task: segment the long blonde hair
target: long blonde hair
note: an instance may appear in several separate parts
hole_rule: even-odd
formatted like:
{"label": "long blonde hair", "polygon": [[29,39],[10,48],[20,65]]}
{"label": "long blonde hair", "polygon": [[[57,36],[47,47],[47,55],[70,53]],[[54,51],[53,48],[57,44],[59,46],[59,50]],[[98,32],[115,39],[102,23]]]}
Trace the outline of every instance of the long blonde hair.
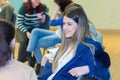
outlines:
{"label": "long blonde hair", "polygon": [[54,72],[58,64],[58,61],[60,58],[66,51],[69,47],[70,46],[72,45],[73,50],[75,53],[77,45],[81,42],[87,46],[91,48],[90,49],[93,53],[94,55],[94,46],[85,42],[85,38],[89,36],[90,36],[89,26],[87,17],[83,9],[78,7],[74,9],[69,11],[70,12],[65,13],[65,17],[66,15],[69,19],[70,18],[75,21],[78,25],[78,27],[76,31],[72,37],[70,38],[66,38],[64,33],[63,31],[62,39],[62,43],[60,48],[55,59],[53,63],[53,67],[52,68],[53,72]]}

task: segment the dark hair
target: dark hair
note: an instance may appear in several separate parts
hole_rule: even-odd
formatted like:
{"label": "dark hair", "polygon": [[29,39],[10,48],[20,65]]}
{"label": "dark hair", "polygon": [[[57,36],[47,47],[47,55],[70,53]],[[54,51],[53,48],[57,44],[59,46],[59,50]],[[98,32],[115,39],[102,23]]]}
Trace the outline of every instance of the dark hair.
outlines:
{"label": "dark hair", "polygon": [[54,0],[54,2],[60,6],[60,11],[63,13],[66,7],[71,3],[72,3],[72,0]]}
{"label": "dark hair", "polygon": [[72,9],[71,9],[67,12],[63,15],[65,15],[70,18],[74,20],[76,23],[80,23],[87,24],[88,27],[88,19],[86,14],[82,7],[77,7]]}
{"label": "dark hair", "polygon": [[69,5],[65,8],[65,10],[63,14],[64,15],[70,11],[77,8],[83,9],[83,8],[80,4],[74,3],[73,3]]}
{"label": "dark hair", "polygon": [[0,19],[0,67],[4,66],[11,58],[11,51],[10,44],[13,38],[14,38],[15,32],[14,25],[13,27],[12,23],[9,22],[4,20]]}
{"label": "dark hair", "polygon": [[82,7],[77,7],[72,9],[71,9],[67,12],[65,14],[66,16],[72,19],[77,23],[83,23],[85,25],[86,23],[88,27],[88,19],[86,14]]}
{"label": "dark hair", "polygon": [[[23,3],[23,5],[26,7],[27,11],[25,11],[29,14],[33,14],[33,12],[34,8],[33,8],[31,0],[26,0],[28,1]],[[42,10],[42,3],[39,2],[39,4],[36,8],[36,9],[38,13],[42,12],[43,8]]]}

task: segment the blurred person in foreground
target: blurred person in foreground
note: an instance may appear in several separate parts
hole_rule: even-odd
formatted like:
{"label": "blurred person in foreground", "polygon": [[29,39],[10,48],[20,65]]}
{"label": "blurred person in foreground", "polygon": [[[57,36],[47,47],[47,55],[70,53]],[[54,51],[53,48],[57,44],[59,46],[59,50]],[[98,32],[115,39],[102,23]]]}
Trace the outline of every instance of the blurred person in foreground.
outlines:
{"label": "blurred person in foreground", "polygon": [[14,59],[13,58],[12,49],[14,48],[15,44],[15,30],[13,25],[7,21],[3,20],[0,20],[0,80],[37,80],[37,77],[35,72],[34,69],[29,66]]}

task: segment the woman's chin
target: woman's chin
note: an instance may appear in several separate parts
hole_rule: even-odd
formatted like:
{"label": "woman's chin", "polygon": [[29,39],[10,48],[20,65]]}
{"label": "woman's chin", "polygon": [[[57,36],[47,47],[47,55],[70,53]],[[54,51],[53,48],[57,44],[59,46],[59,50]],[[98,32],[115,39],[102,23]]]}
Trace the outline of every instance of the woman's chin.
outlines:
{"label": "woman's chin", "polygon": [[66,38],[70,38],[72,36],[70,35],[65,35]]}

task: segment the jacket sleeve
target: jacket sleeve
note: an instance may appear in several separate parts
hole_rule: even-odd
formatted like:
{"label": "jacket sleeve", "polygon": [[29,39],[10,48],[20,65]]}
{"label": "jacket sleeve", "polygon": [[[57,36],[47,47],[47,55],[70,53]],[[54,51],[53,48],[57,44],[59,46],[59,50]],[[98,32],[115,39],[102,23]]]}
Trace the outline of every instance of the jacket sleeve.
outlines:
{"label": "jacket sleeve", "polygon": [[46,13],[45,12],[46,20],[45,18],[45,23],[41,23],[40,26],[40,28],[44,29],[49,30],[49,26],[50,16]]}
{"label": "jacket sleeve", "polygon": [[81,66],[86,66],[84,65],[89,66],[89,69],[91,71],[87,74],[85,75],[91,76],[94,72],[94,63],[95,63],[93,55],[91,52],[89,48],[84,52],[86,53],[82,53],[84,54],[78,59],[79,61],[78,62],[80,66],[83,65]]}
{"label": "jacket sleeve", "polygon": [[[91,76],[94,72],[94,59],[93,54],[92,54],[90,49],[89,48],[85,49],[86,50],[82,53],[79,54],[81,55],[77,56],[79,57],[75,59],[77,60],[74,60],[73,64],[71,64],[71,68],[69,70],[76,67],[87,66],[89,67],[90,72],[87,74],[85,75]],[[79,53],[79,49],[78,48],[76,52]]]}
{"label": "jacket sleeve", "polygon": [[59,26],[59,25],[63,26],[63,16],[59,17],[61,18],[50,20],[50,21],[49,25],[52,26]]}
{"label": "jacket sleeve", "polygon": [[78,47],[77,52],[77,53],[81,54],[76,56],[69,62],[57,73],[53,79],[54,80],[58,79],[57,80],[63,79],[61,80],[76,80],[77,78],[72,76],[68,73],[70,69],[71,71],[71,69],[76,67],[87,66],[85,65],[89,66],[90,72],[87,74],[85,75],[89,75],[88,76],[93,74],[94,72],[94,63],[92,54],[89,48],[85,49],[83,49],[85,50],[81,52],[81,50],[80,52]]}

